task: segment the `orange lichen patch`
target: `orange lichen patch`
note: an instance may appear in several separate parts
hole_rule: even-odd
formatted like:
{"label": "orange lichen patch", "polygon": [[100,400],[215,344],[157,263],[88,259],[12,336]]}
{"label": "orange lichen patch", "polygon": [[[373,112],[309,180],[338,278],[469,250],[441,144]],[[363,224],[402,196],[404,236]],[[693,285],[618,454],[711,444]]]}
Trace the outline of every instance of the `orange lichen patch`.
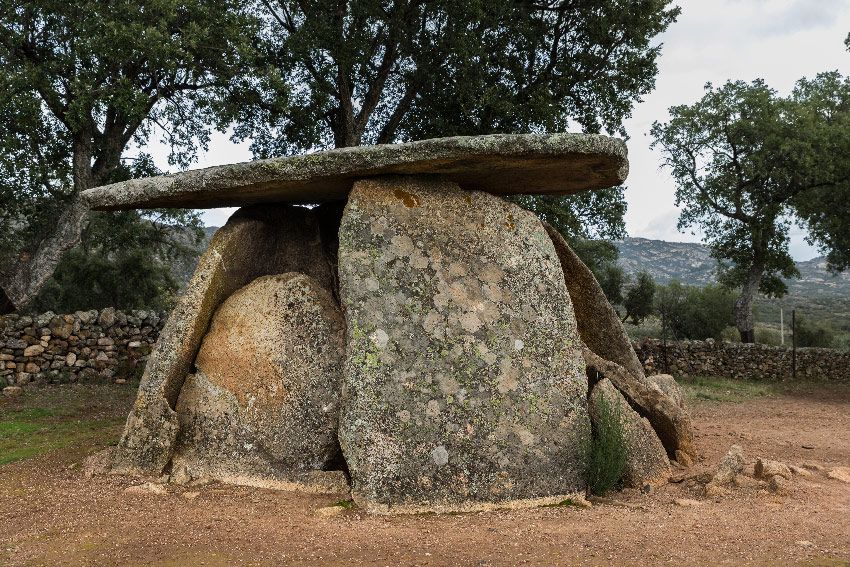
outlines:
{"label": "orange lichen patch", "polygon": [[411,193],[405,191],[401,189],[395,189],[394,192],[395,197],[401,200],[407,208],[411,208],[418,207],[420,204],[419,198],[415,195]]}

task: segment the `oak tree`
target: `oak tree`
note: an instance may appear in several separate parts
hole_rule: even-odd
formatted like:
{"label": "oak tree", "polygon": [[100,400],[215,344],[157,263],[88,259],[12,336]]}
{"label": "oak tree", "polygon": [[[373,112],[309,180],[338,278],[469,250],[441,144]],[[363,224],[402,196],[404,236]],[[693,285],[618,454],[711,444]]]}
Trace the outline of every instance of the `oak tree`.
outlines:
{"label": "oak tree", "polygon": [[229,0],[84,0],[73,2],[58,0],[0,1],[0,184],[0,249],[6,260],[0,266],[0,313],[16,309],[34,298],[67,250],[77,244],[89,214],[79,195],[82,190],[113,181],[131,144],[142,146],[153,134],[160,134],[171,147],[171,164],[185,166],[199,147],[205,147],[211,120],[204,95],[238,75],[253,29],[253,18],[241,11],[239,3]]}
{"label": "oak tree", "polygon": [[[233,96],[222,115],[223,124],[235,120],[235,138],[252,140],[253,155],[260,158],[294,154],[317,149],[403,141],[444,136],[575,130],[624,134],[623,122],[637,100],[653,89],[661,46],[654,39],[676,19],[679,9],[668,0],[369,0],[258,0],[255,9],[264,23],[258,43],[257,71],[233,81]],[[535,210],[561,208],[553,225],[569,236],[592,237],[584,227],[595,227],[602,236],[615,237],[623,232],[624,203],[620,187],[593,196],[521,200]]]}
{"label": "oak tree", "polygon": [[730,287],[741,288],[734,307],[735,322],[743,342],[754,342],[752,304],[755,293],[781,297],[788,291],[783,279],[800,276],[788,249],[790,224],[797,223],[807,228],[810,242],[818,244],[835,271],[850,266],[850,146],[850,80],[834,72],[799,81],[791,94],[782,98],[762,81],[730,82],[716,88],[707,84],[705,94],[696,104],[671,107],[669,122],[653,124],[654,146],[661,148],[664,163],[677,183],[676,204],[682,207],[678,228],[699,227],[720,265],[720,281]]}

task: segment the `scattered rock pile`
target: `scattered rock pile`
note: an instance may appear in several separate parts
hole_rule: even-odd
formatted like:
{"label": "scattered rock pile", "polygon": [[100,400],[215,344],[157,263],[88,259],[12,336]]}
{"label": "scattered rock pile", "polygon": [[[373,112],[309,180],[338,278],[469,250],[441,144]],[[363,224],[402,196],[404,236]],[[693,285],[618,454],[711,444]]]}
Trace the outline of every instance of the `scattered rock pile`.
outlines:
{"label": "scattered rock pile", "polygon": [[0,386],[22,386],[32,383],[36,384],[123,379],[136,364],[144,364],[164,324],[165,314],[153,311],[117,311],[113,307],[101,310],[81,311],[71,314],[59,315],[49,312],[35,316],[8,315],[0,319]]}
{"label": "scattered rock pile", "polygon": [[[816,474],[824,473],[828,478],[850,482],[850,468],[840,467],[829,469],[814,463],[803,463],[799,466],[761,457],[749,460],[745,457],[743,449],[740,445],[732,445],[713,471],[684,474],[673,480],[686,482],[686,487],[696,494],[710,498],[726,495],[735,489],[750,490],[758,490],[779,494],[786,494],[790,489],[795,478],[809,478]],[[846,480],[842,479],[842,474],[848,474]]]}

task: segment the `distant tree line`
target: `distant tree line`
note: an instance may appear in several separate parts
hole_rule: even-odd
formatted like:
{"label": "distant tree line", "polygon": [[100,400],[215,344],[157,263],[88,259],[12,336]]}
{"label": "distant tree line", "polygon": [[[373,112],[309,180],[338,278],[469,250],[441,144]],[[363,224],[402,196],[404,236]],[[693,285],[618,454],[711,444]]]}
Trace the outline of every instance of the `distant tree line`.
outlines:
{"label": "distant tree line", "polygon": [[[729,288],[719,283],[702,287],[683,284],[675,279],[665,285],[657,284],[648,272],[642,271],[630,277],[618,266],[608,264],[596,276],[609,301],[621,315],[623,321],[639,327],[652,317],[655,326],[660,325],[657,334],[659,338],[665,336],[673,340],[684,340],[727,339],[725,331],[734,325],[735,296]],[[796,336],[796,344],[800,347],[834,347],[836,340],[835,331],[828,325],[799,316],[793,329]],[[777,332],[759,328],[758,342],[778,345],[780,340]],[[787,329],[787,345],[791,346],[791,329]]]}

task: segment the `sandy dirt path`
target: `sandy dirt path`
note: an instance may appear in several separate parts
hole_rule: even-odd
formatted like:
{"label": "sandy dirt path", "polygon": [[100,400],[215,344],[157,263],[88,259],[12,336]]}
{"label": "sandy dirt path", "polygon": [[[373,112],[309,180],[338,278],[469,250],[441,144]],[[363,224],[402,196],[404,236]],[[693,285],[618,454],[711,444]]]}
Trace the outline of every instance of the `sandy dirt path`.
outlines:
{"label": "sandy dirt path", "polygon": [[[850,566],[850,485],[830,478],[821,470],[806,478],[795,477],[787,494],[777,495],[764,490],[737,489],[723,496],[705,499],[685,483],[667,485],[648,494],[627,491],[586,509],[567,507],[441,516],[371,517],[355,510],[330,518],[316,516],[315,510],[333,504],[336,498],[217,485],[186,489],[169,485],[167,494],[134,494],[125,492],[135,479],[102,476],[86,479],[81,472],[80,452],[64,450],[0,467],[0,565],[388,565],[775,565]],[[742,445],[748,458],[763,456],[793,464],[814,463],[824,467],[850,466],[850,387],[812,388],[797,393],[757,398],[738,403],[699,401],[692,405],[701,457],[694,470],[711,470],[733,442]],[[698,504],[682,507],[675,499],[697,499]],[[186,498],[185,491],[199,492],[195,498]]]}

